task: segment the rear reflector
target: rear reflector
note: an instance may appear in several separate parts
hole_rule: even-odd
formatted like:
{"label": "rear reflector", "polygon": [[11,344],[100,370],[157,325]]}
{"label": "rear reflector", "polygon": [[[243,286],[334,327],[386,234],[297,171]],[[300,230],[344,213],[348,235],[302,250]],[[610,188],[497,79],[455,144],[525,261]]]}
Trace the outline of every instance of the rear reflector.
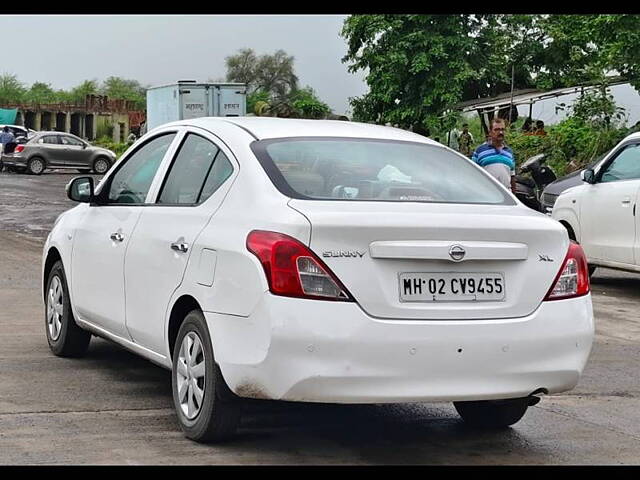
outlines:
{"label": "rear reflector", "polygon": [[566,257],[558,274],[544,300],[555,300],[572,298],[586,295],[590,289],[587,259],[582,248],[579,244],[571,241]]}
{"label": "rear reflector", "polygon": [[351,295],[330,270],[312,251],[299,241],[287,235],[275,232],[254,230],[248,234],[246,243],[247,249],[255,255],[261,262],[266,275],[271,293],[284,296],[328,300],[347,301],[353,301]]}

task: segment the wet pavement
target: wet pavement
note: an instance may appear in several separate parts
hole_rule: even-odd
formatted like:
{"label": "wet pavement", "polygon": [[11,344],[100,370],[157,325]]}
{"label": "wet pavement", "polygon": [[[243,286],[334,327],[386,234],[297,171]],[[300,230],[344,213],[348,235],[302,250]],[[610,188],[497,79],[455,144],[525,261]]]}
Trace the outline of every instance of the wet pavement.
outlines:
{"label": "wet pavement", "polygon": [[40,287],[41,254],[44,240],[57,215],[74,204],[64,194],[64,186],[75,174],[47,173],[37,176],[0,173],[0,464],[466,464],[639,464],[640,456],[640,276],[601,269],[596,272],[592,286],[597,333],[591,357],[576,390],[546,397],[512,428],[498,432],[481,432],[463,426],[451,404],[353,405],[322,405],[245,401],[243,420],[237,438],[222,445],[200,445],[183,438],[173,411],[169,373],[111,343],[94,337],[85,359],[65,359],[52,356],[46,343]]}

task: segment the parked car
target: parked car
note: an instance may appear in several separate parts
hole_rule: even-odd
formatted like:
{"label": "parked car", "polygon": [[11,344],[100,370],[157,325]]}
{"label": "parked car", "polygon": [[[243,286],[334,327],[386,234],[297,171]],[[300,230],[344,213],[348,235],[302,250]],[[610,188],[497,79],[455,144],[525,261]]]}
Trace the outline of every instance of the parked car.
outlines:
{"label": "parked car", "polygon": [[84,173],[92,171],[98,174],[105,174],[116,159],[116,154],[107,148],[95,147],[84,140],[69,133],[57,132],[39,132],[25,143],[16,145],[13,151],[2,153],[2,164],[14,170],[40,175],[46,168],[55,168],[74,169]]}
{"label": "parked car", "polygon": [[39,132],[23,144],[18,144],[12,152],[2,154],[2,163],[6,166],[15,170],[38,175],[48,168],[76,169],[84,173],[92,171],[98,174],[105,174],[116,159],[116,154],[108,149],[93,146],[84,140],[72,134],[59,132]]}
{"label": "parked car", "polygon": [[599,266],[631,271],[640,272],[640,239],[635,232],[640,231],[640,223],[637,219],[637,205],[640,200],[640,133],[634,133],[624,139],[606,155],[602,161],[580,173],[580,185],[565,190],[557,199],[552,211],[552,217],[562,223],[567,229],[569,236],[583,246],[589,264],[590,274]]}
{"label": "parked car", "polygon": [[[568,174],[547,185],[544,189],[541,196],[541,212],[551,215],[555,203],[559,195],[566,190],[574,186],[581,185],[583,182],[581,176],[583,169]],[[597,157],[584,168],[592,168],[600,162],[609,152],[607,152]]]}
{"label": "parked car", "polygon": [[156,128],[137,141],[95,189],[92,177],[77,177],[67,186],[68,198],[82,203],[59,217],[45,243],[42,272],[46,335],[51,350],[58,356],[82,356],[86,351],[92,334],[106,338],[172,371],[173,399],[179,422],[187,437],[201,442],[231,436],[240,418],[239,397],[327,403],[377,403],[451,401],[464,420],[480,427],[504,427],[516,423],[541,396],[574,388],[590,353],[594,327],[586,262],[580,246],[571,242],[561,224],[524,206],[492,176],[460,154],[422,136],[394,128],[347,122],[242,117],[188,119]]}

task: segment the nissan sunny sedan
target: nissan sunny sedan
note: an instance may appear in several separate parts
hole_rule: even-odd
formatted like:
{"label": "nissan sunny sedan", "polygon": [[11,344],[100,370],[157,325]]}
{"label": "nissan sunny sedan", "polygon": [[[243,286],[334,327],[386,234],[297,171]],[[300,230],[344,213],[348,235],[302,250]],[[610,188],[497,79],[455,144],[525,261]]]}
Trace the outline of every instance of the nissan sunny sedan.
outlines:
{"label": "nissan sunny sedan", "polygon": [[561,224],[526,207],[486,172],[461,155],[422,136],[393,128],[349,122],[238,117],[193,119],[164,125],[146,134],[131,147],[94,189],[92,177],[76,177],[67,188],[68,196],[81,204],[58,217],[42,252],[46,336],[53,354],[72,357],[86,354],[91,335],[106,338],[172,371],[173,402],[185,436],[202,443],[231,437],[240,419],[239,397],[342,404],[452,401],[464,421],[477,426],[497,428],[515,424],[542,395],[570,390],[576,385],[591,350],[594,327],[587,266],[581,247],[570,240]]}

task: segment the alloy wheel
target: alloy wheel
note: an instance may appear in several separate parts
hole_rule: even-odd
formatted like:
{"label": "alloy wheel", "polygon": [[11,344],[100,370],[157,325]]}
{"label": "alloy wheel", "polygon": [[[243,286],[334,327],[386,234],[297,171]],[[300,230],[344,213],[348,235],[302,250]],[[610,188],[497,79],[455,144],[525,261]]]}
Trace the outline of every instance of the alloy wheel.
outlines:
{"label": "alloy wheel", "polygon": [[195,331],[190,331],[183,339],[181,343],[175,375],[176,375],[178,391],[178,399],[182,412],[188,420],[192,420],[198,415],[202,407],[205,393],[205,377],[206,371],[204,350],[202,347],[202,341]]}
{"label": "alloy wheel", "polygon": [[95,169],[96,173],[102,174],[106,172],[108,169],[108,163],[104,160],[100,159],[96,161],[95,165]]}
{"label": "alloy wheel", "polygon": [[47,299],[47,320],[49,335],[52,341],[56,341],[60,335],[64,310],[64,291],[59,276],[54,276],[50,284]]}
{"label": "alloy wheel", "polygon": [[41,173],[44,169],[44,165],[42,161],[38,159],[34,159],[31,163],[30,169],[32,173],[37,174]]}

